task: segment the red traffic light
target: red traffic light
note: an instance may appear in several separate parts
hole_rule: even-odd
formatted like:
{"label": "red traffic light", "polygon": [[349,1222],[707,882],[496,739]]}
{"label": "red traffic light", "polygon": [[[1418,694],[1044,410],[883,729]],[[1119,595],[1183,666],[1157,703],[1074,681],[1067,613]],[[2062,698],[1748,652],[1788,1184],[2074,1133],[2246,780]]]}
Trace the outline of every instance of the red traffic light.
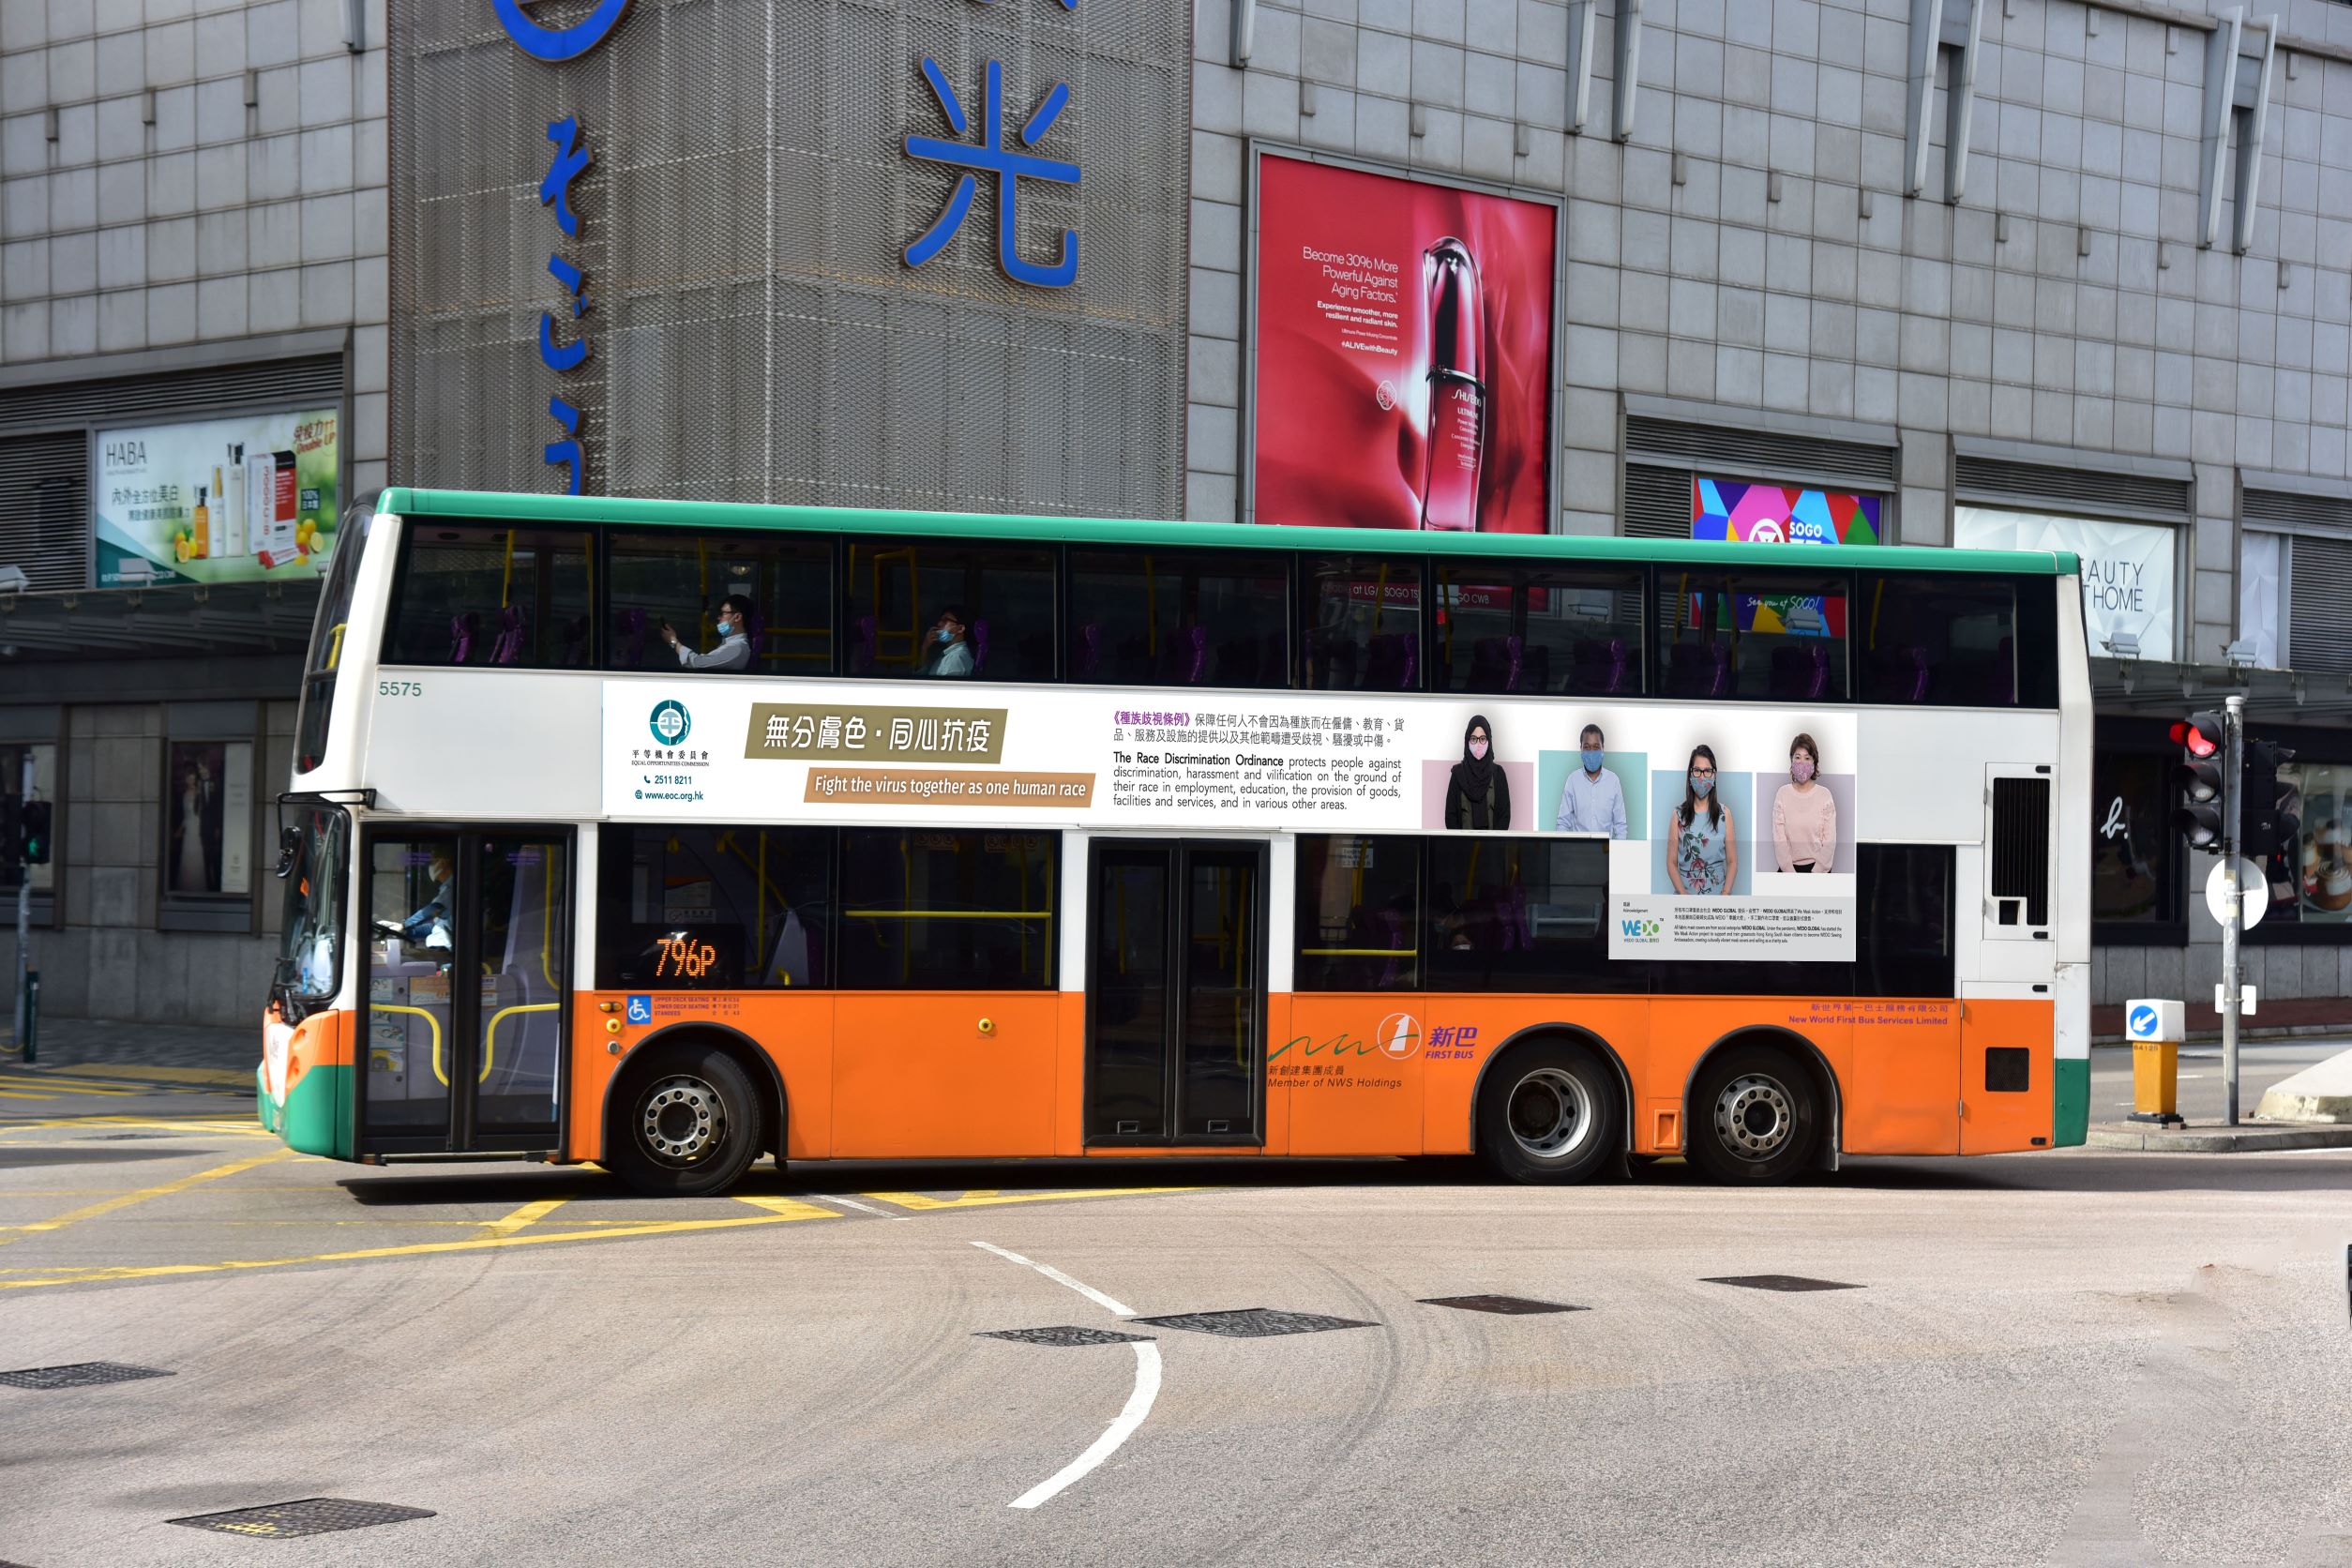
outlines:
{"label": "red traffic light", "polygon": [[2169,729],[2170,738],[2194,758],[2202,759],[2216,756],[2224,745],[2224,731],[2223,716],[2209,711],[2194,715],[2188,720],[2174,722]]}

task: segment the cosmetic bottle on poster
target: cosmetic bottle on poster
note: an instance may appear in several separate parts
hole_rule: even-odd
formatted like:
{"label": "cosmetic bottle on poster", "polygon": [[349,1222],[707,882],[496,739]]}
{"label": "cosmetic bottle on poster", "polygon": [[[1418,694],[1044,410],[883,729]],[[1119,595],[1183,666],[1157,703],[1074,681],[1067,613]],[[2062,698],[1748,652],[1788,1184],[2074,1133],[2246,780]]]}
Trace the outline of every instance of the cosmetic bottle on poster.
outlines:
{"label": "cosmetic bottle on poster", "polygon": [[1478,527],[1478,505],[1487,420],[1487,389],[1483,377],[1483,303],[1476,262],[1461,240],[1450,236],[1439,239],[1425,254],[1425,283],[1430,346],[1425,481],[1422,490],[1422,528],[1468,532]]}
{"label": "cosmetic bottle on poster", "polygon": [[215,532],[219,548],[216,552],[224,557],[237,557],[247,553],[246,540],[249,520],[246,492],[247,477],[243,444],[232,443],[227,445],[227,461],[225,465],[225,490],[216,490],[216,508]]}

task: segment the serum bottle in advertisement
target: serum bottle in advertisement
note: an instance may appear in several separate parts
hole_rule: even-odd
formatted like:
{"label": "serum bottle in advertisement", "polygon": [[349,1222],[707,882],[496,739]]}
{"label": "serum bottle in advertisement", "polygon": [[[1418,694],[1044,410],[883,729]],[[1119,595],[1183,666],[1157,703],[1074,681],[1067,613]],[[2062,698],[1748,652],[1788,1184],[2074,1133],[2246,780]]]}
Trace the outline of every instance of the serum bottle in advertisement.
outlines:
{"label": "serum bottle in advertisement", "polygon": [[243,444],[232,443],[227,445],[226,488],[216,491],[216,510],[219,514],[215,528],[219,540],[219,553],[226,557],[241,556],[247,552],[246,535],[247,524],[246,476]]}
{"label": "serum bottle in advertisement", "polygon": [[1480,484],[1487,419],[1487,390],[1483,378],[1483,304],[1476,263],[1461,240],[1449,236],[1437,241],[1425,255],[1425,283],[1430,336],[1425,475],[1422,491],[1422,528],[1467,532],[1477,528]]}
{"label": "serum bottle in advertisement", "polygon": [[208,490],[202,485],[196,487],[189,553],[190,559],[204,559],[208,554],[210,516],[206,499]]}

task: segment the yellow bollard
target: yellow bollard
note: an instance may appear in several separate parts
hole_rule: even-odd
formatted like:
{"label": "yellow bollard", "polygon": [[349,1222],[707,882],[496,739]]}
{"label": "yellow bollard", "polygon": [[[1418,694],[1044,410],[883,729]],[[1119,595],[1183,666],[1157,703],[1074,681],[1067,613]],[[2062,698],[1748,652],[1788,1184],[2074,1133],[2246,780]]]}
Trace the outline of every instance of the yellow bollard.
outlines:
{"label": "yellow bollard", "polygon": [[2133,1119],[2178,1124],[2181,1120],[2177,1111],[2179,1050],[2178,1042],[2141,1040],[2133,1043]]}

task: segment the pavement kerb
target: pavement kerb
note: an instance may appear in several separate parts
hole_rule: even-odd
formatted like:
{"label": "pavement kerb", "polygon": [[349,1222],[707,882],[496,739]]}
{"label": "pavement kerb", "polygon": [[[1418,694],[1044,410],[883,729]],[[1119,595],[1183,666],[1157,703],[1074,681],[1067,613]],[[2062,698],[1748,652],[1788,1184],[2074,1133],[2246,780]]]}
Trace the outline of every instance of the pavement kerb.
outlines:
{"label": "pavement kerb", "polygon": [[2130,1123],[2109,1123],[2090,1127],[2087,1146],[2099,1149],[2177,1153],[2209,1153],[2270,1152],[2352,1148],[2352,1125],[2320,1125],[2241,1124],[2236,1128],[2215,1124],[2195,1124],[2177,1129]]}

